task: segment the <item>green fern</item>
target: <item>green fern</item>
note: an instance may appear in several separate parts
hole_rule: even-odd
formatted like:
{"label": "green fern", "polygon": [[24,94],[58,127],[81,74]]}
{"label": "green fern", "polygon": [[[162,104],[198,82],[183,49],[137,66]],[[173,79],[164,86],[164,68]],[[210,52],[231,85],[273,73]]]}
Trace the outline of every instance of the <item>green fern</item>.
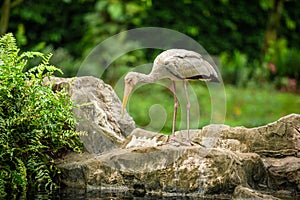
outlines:
{"label": "green fern", "polygon": [[[82,145],[75,128],[76,122],[72,112],[73,105],[68,95],[64,90],[54,93],[49,86],[43,86],[43,78],[53,75],[54,72],[62,72],[54,66],[49,64],[51,54],[45,55],[39,52],[27,52],[21,53],[16,44],[15,38],[10,33],[0,37],[0,147],[0,198],[10,198],[14,199],[18,198],[18,194],[23,193],[29,189],[34,188],[38,189],[44,187],[50,189],[56,186],[55,180],[59,173],[59,169],[55,166],[54,159],[62,153],[70,150],[77,151],[81,151]],[[28,66],[29,61],[38,57],[41,61],[37,66]]]}

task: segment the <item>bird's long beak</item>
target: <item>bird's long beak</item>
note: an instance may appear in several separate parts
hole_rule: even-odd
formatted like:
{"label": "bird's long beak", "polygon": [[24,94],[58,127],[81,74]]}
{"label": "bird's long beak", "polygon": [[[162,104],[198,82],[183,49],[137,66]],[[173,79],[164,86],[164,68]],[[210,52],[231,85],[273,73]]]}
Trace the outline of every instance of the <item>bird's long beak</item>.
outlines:
{"label": "bird's long beak", "polygon": [[133,88],[133,87],[127,84],[125,84],[124,93],[122,105],[122,109],[121,114],[123,119],[124,113],[124,111],[126,107],[128,100],[128,99]]}

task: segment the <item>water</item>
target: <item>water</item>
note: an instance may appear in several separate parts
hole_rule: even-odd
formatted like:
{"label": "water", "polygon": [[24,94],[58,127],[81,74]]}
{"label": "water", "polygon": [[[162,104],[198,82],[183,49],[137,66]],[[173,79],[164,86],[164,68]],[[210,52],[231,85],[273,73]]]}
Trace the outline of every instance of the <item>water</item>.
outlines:
{"label": "water", "polygon": [[59,200],[100,200],[98,199],[105,200],[128,200],[132,199],[139,200],[154,200],[158,199],[167,200],[188,200],[193,199],[202,200],[206,199],[223,200],[231,199],[229,196],[214,196],[216,195],[198,197],[185,194],[175,194],[171,193],[162,195],[154,195],[149,194],[143,195],[137,195],[130,193],[121,193],[110,191],[98,191],[86,192],[85,190],[77,189],[73,189],[67,188],[69,189],[62,189],[52,192],[40,192],[33,194],[29,195],[26,199],[35,200],[44,200],[48,199]]}
{"label": "water", "polygon": [[[228,200],[232,197],[228,195],[218,195],[220,194],[212,195],[197,195],[193,194],[191,195],[187,194],[183,194],[165,193],[162,195],[156,194],[158,195],[150,194],[135,194],[127,192],[119,193],[121,192],[109,191],[110,190],[104,191],[95,191],[87,192],[82,189],[78,189],[64,188],[66,189],[61,189],[51,192],[38,192],[27,195],[26,199],[35,200],[51,200],[49,199],[58,200],[132,200],[130,199],[139,200],[154,200],[158,199],[167,200],[210,200],[214,199],[215,200]],[[290,200],[300,200],[300,196],[273,195],[281,199]],[[24,197],[19,199],[25,199]]]}

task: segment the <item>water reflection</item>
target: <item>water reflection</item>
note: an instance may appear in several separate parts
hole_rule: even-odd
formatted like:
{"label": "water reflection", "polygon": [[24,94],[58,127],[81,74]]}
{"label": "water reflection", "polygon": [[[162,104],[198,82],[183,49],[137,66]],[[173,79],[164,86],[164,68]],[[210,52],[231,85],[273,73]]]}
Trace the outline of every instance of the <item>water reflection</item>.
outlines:
{"label": "water reflection", "polygon": [[74,189],[67,188],[63,189],[60,189],[56,191],[52,192],[39,192],[35,194],[31,194],[27,199],[38,200],[44,200],[48,199],[59,200],[100,200],[132,200],[130,199],[139,200],[154,200],[158,199],[167,200],[188,200],[192,199],[203,200],[208,200],[212,199],[217,200],[223,200],[232,199],[228,196],[216,196],[216,195],[201,197],[192,196],[188,196],[185,194],[164,194],[163,196],[158,194],[156,195],[149,195],[139,196],[139,194],[135,194],[127,192],[119,193],[121,192],[107,191],[93,191],[87,192],[81,189]]}
{"label": "water reflection", "polygon": [[[132,200],[130,199],[139,200],[154,200],[158,199],[165,200],[228,200],[232,198],[230,195],[220,195],[220,194],[200,196],[184,194],[180,193],[176,194],[172,193],[167,194],[147,195],[137,193],[125,192],[117,192],[113,190],[101,191],[90,191],[88,192],[82,189],[64,188],[65,189],[60,189],[56,191],[50,192],[36,192],[28,195],[26,199],[35,200],[47,200],[51,199],[56,200]],[[276,195],[272,194],[278,198],[288,200],[300,200],[300,196],[296,195],[297,196],[283,195]],[[22,199],[24,198],[19,198]]]}

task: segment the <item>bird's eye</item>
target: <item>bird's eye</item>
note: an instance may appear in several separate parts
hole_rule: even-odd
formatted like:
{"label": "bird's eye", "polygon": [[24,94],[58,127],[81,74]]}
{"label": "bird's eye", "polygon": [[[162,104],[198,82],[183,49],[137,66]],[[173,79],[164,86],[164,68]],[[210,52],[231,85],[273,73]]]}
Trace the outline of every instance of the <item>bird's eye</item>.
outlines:
{"label": "bird's eye", "polygon": [[132,82],[131,79],[125,79],[125,83],[130,84]]}

